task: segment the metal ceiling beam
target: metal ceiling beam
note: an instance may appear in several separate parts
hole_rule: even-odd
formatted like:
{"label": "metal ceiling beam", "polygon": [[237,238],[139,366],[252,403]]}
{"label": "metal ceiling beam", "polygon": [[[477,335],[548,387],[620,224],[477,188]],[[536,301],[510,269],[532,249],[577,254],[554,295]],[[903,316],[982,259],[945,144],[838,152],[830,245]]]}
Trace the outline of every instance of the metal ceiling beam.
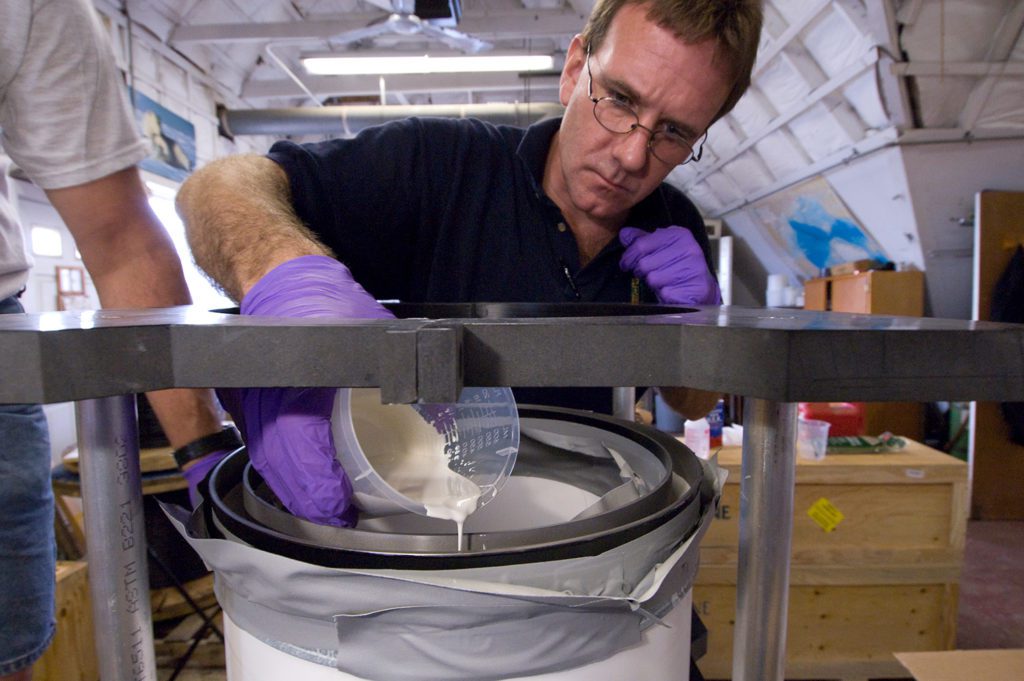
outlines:
{"label": "metal ceiling beam", "polygon": [[775,40],[759,51],[754,71],[754,77],[763,70],[772,59],[792,42],[797,39],[804,29],[814,21],[824,11],[831,5],[831,0],[818,0],[806,8],[804,14],[798,21],[794,22]]}
{"label": "metal ceiling beam", "polygon": [[[859,59],[849,64],[833,78],[807,94],[786,111],[781,112],[764,127],[745,139],[727,155],[720,156],[714,164],[700,167],[700,172],[689,180],[689,184],[695,184],[706,179],[752,148],[760,141],[778,129],[786,125],[818,103],[851,82],[865,71],[878,63],[880,57],[876,48]],[[711,136],[713,140],[714,131],[712,129]],[[714,152],[714,143],[710,145]]]}
{"label": "metal ceiling beam", "polygon": [[[323,40],[347,31],[362,28],[382,17],[380,13],[354,13],[343,19],[327,20],[310,20],[299,22],[233,23],[178,26],[171,32],[168,43],[175,46],[198,42],[202,43],[260,41]],[[464,15],[459,24],[459,31],[489,40],[512,39],[526,37],[557,36],[573,35],[581,30],[586,17],[573,11],[558,10],[554,11],[530,11],[493,15]]]}
{"label": "metal ceiling beam", "polygon": [[[428,77],[421,75],[396,75],[385,78],[385,87],[388,92],[419,93],[513,91],[527,91],[534,97],[541,91],[556,92],[558,85],[558,73],[544,76],[533,75],[526,79],[517,74],[485,73],[481,74],[435,74]],[[345,95],[350,96],[378,96],[381,90],[379,76],[311,77],[303,78],[303,82],[313,93],[321,97]],[[248,101],[274,98],[301,97],[305,95],[297,84],[287,78],[274,80],[254,81],[247,82],[239,96]]]}
{"label": "metal ceiling beam", "polygon": [[990,99],[1001,76],[1009,75],[1015,71],[1017,75],[1024,75],[1024,62],[1019,61],[1009,62],[1015,46],[1024,28],[1024,0],[1017,0],[1016,4],[1007,12],[991,43],[987,61],[1000,63],[1003,68],[995,68],[991,71],[975,85],[960,116],[960,127],[973,131],[986,108]]}
{"label": "metal ceiling beam", "polygon": [[479,118],[497,124],[525,126],[545,117],[562,115],[563,109],[560,104],[553,102],[401,105],[361,105],[291,108],[222,110],[220,114],[221,128],[231,135],[352,135],[368,127],[407,117]]}
{"label": "metal ceiling beam", "polygon": [[[888,76],[880,70],[878,82],[883,104],[893,125],[902,131],[914,128],[914,117],[909,84],[906,78]],[[882,0],[881,5],[867,4],[869,18],[881,40],[880,48],[884,50],[889,60],[896,61],[902,53],[900,45],[900,31],[897,20],[897,14],[894,4],[895,0]]]}
{"label": "metal ceiling beam", "polygon": [[1011,75],[1015,76],[1024,75],[1024,62],[1014,61],[951,62],[931,61],[914,61],[912,62],[897,62],[892,64],[892,72],[897,75],[904,76],[931,76],[935,77],[950,76],[988,76]]}
{"label": "metal ceiling beam", "polygon": [[1002,22],[993,39],[988,57],[988,61],[1000,61],[1007,60],[1011,57],[1014,47],[1017,43],[1024,29],[1024,0],[1017,0],[1016,4],[1006,12]]}

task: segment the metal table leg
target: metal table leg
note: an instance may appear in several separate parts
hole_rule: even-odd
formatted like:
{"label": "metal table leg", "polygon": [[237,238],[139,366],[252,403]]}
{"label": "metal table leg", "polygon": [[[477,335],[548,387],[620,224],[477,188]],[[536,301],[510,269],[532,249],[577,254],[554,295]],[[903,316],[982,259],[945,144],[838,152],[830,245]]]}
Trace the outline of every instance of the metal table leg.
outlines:
{"label": "metal table leg", "polygon": [[796,404],[744,398],[744,427],[740,489],[740,514],[736,620],[733,654],[733,681],[781,681],[784,677],[785,647],[795,472]]}
{"label": "metal table leg", "polygon": [[138,441],[134,395],[79,401],[76,408],[80,473],[96,647],[102,681],[156,681],[156,671],[149,592]]}
{"label": "metal table leg", "polygon": [[617,387],[613,389],[613,416],[631,422],[635,421],[636,387]]}

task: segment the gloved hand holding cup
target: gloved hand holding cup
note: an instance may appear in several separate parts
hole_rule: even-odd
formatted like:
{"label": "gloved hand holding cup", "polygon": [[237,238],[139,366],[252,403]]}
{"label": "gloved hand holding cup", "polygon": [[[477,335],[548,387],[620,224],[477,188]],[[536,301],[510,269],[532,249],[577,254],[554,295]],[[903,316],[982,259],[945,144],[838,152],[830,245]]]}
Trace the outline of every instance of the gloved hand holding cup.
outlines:
{"label": "gloved hand holding cup", "polygon": [[[289,511],[298,516],[318,523],[339,526],[354,526],[358,512],[351,506],[352,486],[336,455],[330,424],[337,388],[252,388],[226,392],[225,404],[243,430],[251,463]],[[241,304],[241,314],[279,317],[392,318],[392,314],[362,288],[343,264],[327,256],[302,256],[277,266],[256,283],[246,295]]]}
{"label": "gloved hand holding cup", "polygon": [[[493,498],[510,473],[518,446],[518,417],[511,391],[506,388],[465,388],[457,403],[445,404],[384,405],[376,388],[254,388],[218,391],[222,401],[244,433],[250,461],[285,507],[294,515],[321,524],[354,527],[359,511],[382,515],[405,511],[455,520],[459,525],[479,505]],[[241,314],[293,317],[393,318],[392,314],[355,282],[346,266],[327,256],[304,256],[281,264],[257,282],[242,301]]]}

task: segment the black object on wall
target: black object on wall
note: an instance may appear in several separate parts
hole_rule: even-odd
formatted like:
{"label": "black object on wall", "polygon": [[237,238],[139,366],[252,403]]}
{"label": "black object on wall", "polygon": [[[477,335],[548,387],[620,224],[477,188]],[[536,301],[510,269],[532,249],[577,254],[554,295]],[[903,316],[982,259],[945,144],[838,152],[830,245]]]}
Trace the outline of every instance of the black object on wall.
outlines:
{"label": "black object on wall", "polygon": [[[1024,247],[1018,246],[1007,267],[993,289],[990,321],[1024,324]],[[1024,446],[1024,402],[1003,402],[1001,405],[1002,413],[1010,428],[1010,439],[1013,443]]]}

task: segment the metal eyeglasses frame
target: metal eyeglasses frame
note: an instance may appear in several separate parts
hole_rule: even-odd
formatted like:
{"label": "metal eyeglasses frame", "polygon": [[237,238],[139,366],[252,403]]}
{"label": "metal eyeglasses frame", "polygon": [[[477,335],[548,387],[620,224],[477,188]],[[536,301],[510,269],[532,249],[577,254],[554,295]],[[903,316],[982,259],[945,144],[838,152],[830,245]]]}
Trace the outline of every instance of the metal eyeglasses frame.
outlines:
{"label": "metal eyeglasses frame", "polygon": [[[702,135],[697,150],[690,144],[677,135],[678,142],[689,149],[689,154],[680,162],[674,163],[663,159],[655,152],[653,144],[655,137],[662,134],[668,139],[667,135],[671,134],[664,131],[654,130],[645,126],[639,122],[639,116],[634,109],[612,97],[593,97],[593,78],[590,63],[590,48],[587,47],[586,62],[588,77],[588,97],[594,103],[593,112],[596,121],[605,129],[614,134],[627,135],[640,128],[650,133],[647,148],[653,156],[663,163],[674,166],[680,166],[692,162],[699,162],[703,153],[703,147],[708,135],[707,131]],[[619,110],[632,116],[635,122],[631,124],[629,130],[616,130],[608,127],[598,115],[597,110],[600,103],[605,101],[609,102]]]}

